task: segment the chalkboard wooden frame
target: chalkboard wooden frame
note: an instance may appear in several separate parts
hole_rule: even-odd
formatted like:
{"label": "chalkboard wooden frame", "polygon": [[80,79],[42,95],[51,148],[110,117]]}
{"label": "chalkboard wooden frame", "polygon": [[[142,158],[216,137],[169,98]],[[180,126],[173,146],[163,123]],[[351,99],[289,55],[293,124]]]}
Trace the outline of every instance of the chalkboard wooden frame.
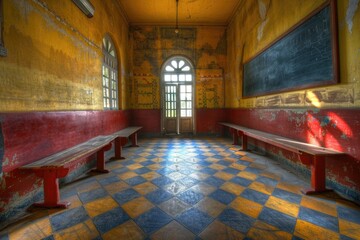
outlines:
{"label": "chalkboard wooden frame", "polygon": [[[324,86],[339,83],[339,67],[338,60],[339,56],[338,49],[338,34],[337,23],[336,0],[329,0],[311,13],[306,17],[272,42],[260,52],[243,64],[242,98],[247,98],[267,95],[277,93],[285,92],[293,90],[300,90],[308,88]],[[326,67],[326,74],[319,76],[319,72],[316,64],[311,66],[308,72],[304,71],[305,65],[295,66],[294,62],[298,63],[296,59],[301,59],[297,56],[286,56],[288,48],[280,48],[281,44],[286,44],[289,39],[294,39],[295,34],[300,34],[295,31],[303,31],[302,27],[309,27],[310,21],[314,21],[321,14],[330,18],[324,20],[328,21],[328,35],[326,41],[331,41],[325,44],[329,49],[327,62],[331,62]],[[280,61],[286,63],[286,66],[274,64]],[[284,69],[290,64],[291,71]],[[286,72],[298,72],[298,75],[287,73]],[[298,46],[293,44],[289,48],[295,48]],[[305,56],[305,60],[311,56]],[[305,35],[310,38],[311,34]],[[294,49],[297,51],[303,53],[298,49]],[[317,78],[315,80],[314,71]],[[283,69],[278,71],[278,68]],[[311,72],[311,67],[313,68]]]}

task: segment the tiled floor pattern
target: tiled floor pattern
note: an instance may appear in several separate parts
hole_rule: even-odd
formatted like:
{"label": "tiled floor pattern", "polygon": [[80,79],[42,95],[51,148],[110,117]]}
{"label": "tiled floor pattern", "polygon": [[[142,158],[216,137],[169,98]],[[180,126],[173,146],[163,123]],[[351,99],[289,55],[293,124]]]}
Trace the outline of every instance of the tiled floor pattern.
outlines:
{"label": "tiled floor pattern", "polygon": [[167,138],[140,140],[140,148],[124,148],[125,160],[108,162],[107,167],[112,173],[101,175],[95,175],[72,183],[61,189],[61,198],[72,202],[71,208],[64,210],[36,210],[31,212],[28,217],[10,226],[0,235],[0,239],[181,239],[333,239],[360,239],[360,208],[354,204],[341,198],[334,193],[311,196],[301,195],[300,188],[308,186],[305,182],[278,166],[276,162],[262,156],[248,152],[238,151],[239,147],[232,146],[230,139],[214,138],[186,139]]}

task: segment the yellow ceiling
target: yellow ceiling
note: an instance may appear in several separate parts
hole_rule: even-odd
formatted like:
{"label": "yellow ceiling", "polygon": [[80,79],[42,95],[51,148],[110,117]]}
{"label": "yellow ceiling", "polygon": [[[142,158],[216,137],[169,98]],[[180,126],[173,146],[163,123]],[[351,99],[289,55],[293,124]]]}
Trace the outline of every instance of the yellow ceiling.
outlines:
{"label": "yellow ceiling", "polygon": [[[179,0],[178,4],[179,14],[179,25],[228,25],[228,24],[242,0]],[[176,0],[118,0],[123,11],[130,25],[172,25],[176,23]]]}

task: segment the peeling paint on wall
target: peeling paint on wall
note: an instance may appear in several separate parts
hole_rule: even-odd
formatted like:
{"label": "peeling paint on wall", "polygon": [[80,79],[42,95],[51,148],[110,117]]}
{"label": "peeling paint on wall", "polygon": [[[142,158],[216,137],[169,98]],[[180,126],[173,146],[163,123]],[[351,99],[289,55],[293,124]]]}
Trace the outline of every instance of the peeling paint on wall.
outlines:
{"label": "peeling paint on wall", "polygon": [[352,33],[353,23],[353,19],[358,8],[359,2],[359,0],[349,0],[348,6],[346,14],[346,22],[348,26],[348,30],[351,34]]}
{"label": "peeling paint on wall", "polygon": [[267,15],[267,7],[263,1],[259,0],[258,0],[259,10],[260,17],[262,22],[261,23],[258,29],[258,31],[257,40],[260,41],[263,35],[263,32],[264,28],[268,22]]}

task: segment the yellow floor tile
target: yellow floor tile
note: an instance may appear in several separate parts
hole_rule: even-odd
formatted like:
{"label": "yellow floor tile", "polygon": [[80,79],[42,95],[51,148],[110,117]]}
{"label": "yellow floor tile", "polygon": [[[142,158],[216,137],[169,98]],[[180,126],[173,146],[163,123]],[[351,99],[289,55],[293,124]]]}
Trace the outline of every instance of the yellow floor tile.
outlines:
{"label": "yellow floor tile", "polygon": [[262,170],[267,168],[267,166],[263,164],[259,163],[252,162],[254,163],[250,164],[250,167],[257,168],[257,169],[261,169]]}
{"label": "yellow floor tile", "polygon": [[240,197],[238,197],[229,205],[233,208],[245,214],[254,218],[257,218],[262,210],[263,206],[260,204],[247,199]]}
{"label": "yellow floor tile", "polygon": [[252,228],[249,231],[247,237],[251,238],[252,239],[257,239],[276,240],[280,240],[278,239],[284,240],[288,239],[291,240],[292,238],[292,234],[285,232],[280,230],[275,227],[260,221],[256,221]]}
{"label": "yellow floor tile", "polygon": [[236,195],[240,195],[246,188],[242,186],[229,182],[227,182],[223,184],[220,188],[224,190],[235,194]]}
{"label": "yellow floor tile", "polygon": [[158,187],[150,182],[146,182],[141,184],[140,184],[133,187],[133,189],[134,189],[142,195],[145,195],[151,192],[156,190],[157,188],[158,190]]}
{"label": "yellow floor tile", "polygon": [[181,225],[175,221],[173,221],[167,225],[156,232],[151,236],[151,239],[156,240],[170,240],[168,239],[175,240],[188,240],[195,239],[196,236],[191,232]]}
{"label": "yellow floor tile", "polygon": [[275,210],[291,216],[297,218],[299,211],[299,206],[295,204],[273,196],[270,196],[268,200],[265,205],[267,207],[271,208]]}
{"label": "yellow floor tile", "polygon": [[277,186],[277,188],[291,192],[297,194],[302,194],[301,192],[302,186],[290,184],[285,182],[279,182]]}
{"label": "yellow floor tile", "polygon": [[43,218],[45,219],[36,220],[32,222],[28,222],[10,233],[9,235],[9,239],[12,240],[19,240],[19,239],[23,240],[27,240],[40,239],[50,236],[52,233],[51,225],[49,219],[47,218]]}
{"label": "yellow floor tile", "polygon": [[112,183],[108,185],[105,186],[105,190],[106,189],[108,193],[112,195],[116,193],[124,190],[130,187],[127,183],[120,181],[118,182]]}
{"label": "yellow floor tile", "polygon": [[154,179],[155,179],[161,176],[161,175],[156,172],[150,172],[140,175],[147,180],[150,181],[152,181]]}
{"label": "yellow floor tile", "polygon": [[233,154],[245,157],[246,156],[246,152],[242,151],[237,151]]}
{"label": "yellow floor tile", "polygon": [[253,162],[254,160],[254,159],[247,156],[244,156],[240,159],[243,161]]}
{"label": "yellow floor tile", "polygon": [[269,186],[259,182],[254,182],[250,184],[249,188],[263,193],[266,194],[271,195],[274,189],[274,187]]}
{"label": "yellow floor tile", "polygon": [[315,197],[304,196],[302,199],[300,204],[305,207],[324,213],[332,216],[337,217],[337,211],[336,204],[333,204]]}
{"label": "yellow floor tile", "polygon": [[146,167],[154,171],[162,168],[162,166],[160,164],[156,163],[156,164],[149,165]]}
{"label": "yellow floor tile", "polygon": [[136,240],[145,239],[146,236],[140,228],[131,220],[130,220],[112,229],[108,232],[105,233],[102,237],[102,239],[107,240],[123,240],[121,239],[128,240]]}
{"label": "yellow floor tile", "polygon": [[211,168],[217,170],[221,170],[227,167],[224,166],[219,164],[213,164],[209,166]]}
{"label": "yellow floor tile", "polygon": [[68,206],[69,209],[76,208],[82,205],[82,203],[78,196],[79,195],[74,195],[72,196],[71,196],[65,199],[64,199],[60,201],[65,201],[70,202],[70,206]]}
{"label": "yellow floor tile", "polygon": [[95,226],[91,220],[88,220],[84,222],[79,224],[78,224],[66,229],[56,233],[54,235],[55,240],[84,240],[96,238],[99,234]]}
{"label": "yellow floor tile", "polygon": [[130,217],[135,218],[154,207],[154,205],[146,199],[143,197],[139,197],[122,205],[122,208],[128,213]]}
{"label": "yellow floor tile", "polygon": [[212,198],[207,197],[203,199],[197,204],[197,208],[204,212],[213,217],[217,217],[226,207],[227,206],[217,201],[212,199]]}
{"label": "yellow floor tile", "polygon": [[135,177],[139,175],[134,172],[129,171],[129,172],[124,173],[119,175],[119,178],[123,180],[129,179]]}
{"label": "yellow floor tile", "polygon": [[237,169],[242,171],[243,170],[247,167],[244,165],[243,165],[236,163],[231,163],[233,164],[229,165],[229,167]]}
{"label": "yellow floor tile", "polygon": [[213,175],[216,177],[224,180],[227,181],[233,178],[234,177],[236,176],[234,175],[229,173],[223,172],[219,171],[221,172],[217,172],[217,173]]}
{"label": "yellow floor tile", "polygon": [[294,233],[294,235],[304,239],[308,239],[327,240],[340,239],[340,235],[336,233],[327,229],[321,227],[305,221],[298,219],[296,225]]}
{"label": "yellow floor tile", "polygon": [[89,216],[92,218],[103,213],[108,211],[118,206],[117,202],[110,197],[106,197],[106,198],[99,199],[89,203],[85,204],[84,206],[87,211]]}
{"label": "yellow floor tile", "polygon": [[238,172],[237,176],[248,179],[253,181],[254,180],[258,177],[257,176],[256,174],[244,171],[239,173]]}
{"label": "yellow floor tile", "polygon": [[360,224],[356,224],[356,223],[345,221],[346,220],[339,219],[339,225],[340,233],[348,237],[355,239],[360,239]]}
{"label": "yellow floor tile", "polygon": [[137,163],[129,165],[126,167],[131,170],[135,170],[143,167],[141,164]]}
{"label": "yellow floor tile", "polygon": [[264,172],[259,175],[269,178],[274,179],[278,181],[281,180],[281,176],[278,175],[270,172]]}
{"label": "yellow floor tile", "polygon": [[243,239],[245,236],[241,233],[237,231],[232,228],[227,226],[219,221],[216,220],[207,227],[200,235],[201,239],[212,240],[236,240]]}

